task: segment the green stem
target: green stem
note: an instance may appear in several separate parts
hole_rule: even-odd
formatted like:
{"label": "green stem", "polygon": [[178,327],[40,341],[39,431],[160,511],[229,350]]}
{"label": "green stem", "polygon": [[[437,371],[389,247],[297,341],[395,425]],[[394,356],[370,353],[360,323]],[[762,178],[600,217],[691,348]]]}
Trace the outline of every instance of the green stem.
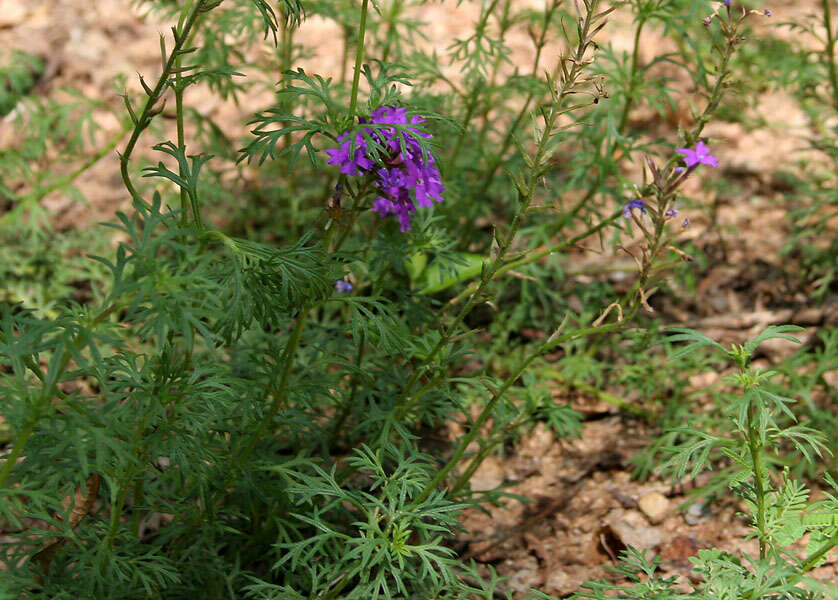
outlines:
{"label": "green stem", "polygon": [[518,113],[512,124],[508,130],[500,149],[495,155],[487,170],[484,182],[475,198],[484,198],[498,172],[498,168],[502,163],[506,153],[511,146],[514,139],[514,135],[521,122],[526,115],[531,103],[534,98],[534,93],[530,92],[527,96],[525,103]]}
{"label": "green stem", "polygon": [[[485,110],[481,112],[482,122],[478,139],[478,148],[482,149],[487,147],[485,145],[490,127],[490,121],[489,114],[493,105],[494,92],[497,87],[497,81],[500,74],[500,68],[503,62],[504,55],[499,53],[492,66],[492,72],[489,84],[486,89],[485,100]],[[499,20],[500,24],[499,39],[506,39],[507,32],[514,23],[509,17],[510,8],[511,2],[508,0],[504,3],[502,16]],[[537,66],[541,57],[543,45],[536,42],[536,50],[534,62],[533,75],[537,75]],[[553,8],[547,10],[551,12]],[[555,3],[551,6],[556,7]]]}
{"label": "green stem", "polygon": [[835,50],[836,40],[835,33],[832,28],[831,19],[831,7],[830,9],[831,0],[822,0],[824,16],[824,25],[826,29],[827,43],[825,48],[825,52],[832,91],[833,103],[835,110],[838,111],[838,68],[836,67]]}
{"label": "green stem", "polygon": [[327,595],[323,597],[323,600],[332,600],[349,584],[352,579],[354,574],[347,573],[339,583],[336,587],[329,591]]}
{"label": "green stem", "polygon": [[[290,83],[284,76],[285,72],[291,70],[293,57],[293,39],[294,29],[290,23],[283,21],[281,33],[280,63],[280,81],[283,88],[287,88]],[[292,217],[292,231],[296,234],[296,205],[297,199],[293,189],[294,178],[290,178],[289,182],[290,190],[290,194],[293,204],[291,213]],[[289,132],[283,136],[282,145],[282,149],[285,150],[291,146],[292,140],[292,134]]]}
{"label": "green stem", "polygon": [[[486,458],[494,449],[506,439],[508,435],[525,424],[532,416],[531,411],[525,411],[518,419],[507,423],[504,427],[495,437],[484,444],[451,488],[451,493],[456,494],[463,489]],[[553,367],[546,367],[536,372],[547,376],[555,381],[563,383],[568,387],[574,387],[613,405],[620,409],[650,421],[653,416],[651,412],[642,407],[633,405],[595,387],[579,381],[568,380],[559,370]]]}
{"label": "green stem", "polygon": [[639,18],[635,32],[631,66],[628,85],[624,107],[619,123],[618,130],[619,134],[624,134],[626,129],[630,110],[633,103],[638,71],[640,41],[641,33],[646,21],[644,17]]}
{"label": "green stem", "polygon": [[[341,409],[340,413],[333,426],[328,442],[329,448],[336,442],[340,434],[340,432],[354,405],[358,387],[359,379],[356,372],[351,378],[350,387],[350,393],[348,399]],[[360,370],[365,350],[365,333],[362,329],[355,361],[355,366],[356,370]]]}
{"label": "green stem", "polygon": [[748,424],[748,445],[754,469],[754,489],[756,497],[757,513],[756,525],[758,530],[760,559],[764,559],[767,554],[765,525],[766,523],[766,493],[764,485],[764,480],[765,476],[761,456],[761,444],[757,429],[758,425],[754,421],[754,406],[749,407]]}
{"label": "green stem", "polygon": [[[100,575],[104,575],[110,559],[124,509],[129,487],[132,481],[136,479],[141,465],[144,465],[144,457],[148,444],[145,434],[150,412],[146,411],[135,432],[132,451],[136,452],[137,460],[129,465],[118,484],[119,492],[113,504],[112,504],[107,534],[103,540],[104,559],[100,567]],[[132,528],[136,535],[139,530],[139,519],[140,511],[138,510],[133,517]],[[138,479],[135,486],[136,491],[141,497],[142,493],[142,479]],[[139,497],[135,496],[135,500]]]}
{"label": "green stem", "polygon": [[[466,115],[462,122],[462,128],[454,145],[454,149],[448,162],[448,169],[452,169],[461,149],[464,139],[468,132],[470,123],[473,116],[480,101],[481,89],[473,89],[470,95],[466,109]],[[479,19],[475,26],[475,36],[479,39],[483,37],[489,18],[493,12],[499,0],[492,0],[491,4],[482,11]],[[485,80],[481,79],[477,82],[476,87],[480,87],[480,80],[485,84]],[[461,97],[465,97],[465,93],[460,93]]]}
{"label": "green stem", "polygon": [[[135,482],[134,502],[136,508],[144,502],[144,480],[141,478]],[[132,515],[132,532],[135,537],[139,537],[139,530],[142,517],[142,511],[137,508]]]}
{"label": "green stem", "polygon": [[294,328],[277,365],[278,381],[275,379],[269,386],[273,396],[273,400],[267,412],[251,436],[248,443],[237,459],[237,465],[243,464],[250,455],[263,434],[272,422],[274,417],[282,405],[285,398],[285,392],[303,330],[309,314],[309,307],[303,307],[298,314]]}
{"label": "green stem", "polygon": [[[543,162],[547,153],[552,132],[565,96],[569,95],[584,67],[584,56],[591,40],[586,41],[590,25],[590,19],[586,19],[583,33],[574,51],[568,75],[563,81],[560,89],[556,91],[556,99],[549,113],[544,116],[544,128],[531,164],[533,165],[523,189],[519,189],[519,207],[502,242],[500,242],[496,256],[484,269],[477,289],[443,332],[435,346],[413,371],[405,385],[401,396],[394,409],[394,416],[397,421],[402,420],[419,399],[419,395],[412,396],[414,389],[420,378],[442,349],[450,343],[459,326],[470,312],[482,299],[483,293],[499,271],[506,265],[506,256],[528,211],[537,183],[540,179]],[[589,8],[589,16],[594,14],[598,2],[594,1]]]}
{"label": "green stem", "polygon": [[[182,78],[180,71],[182,65],[181,57],[176,58],[176,79],[174,90],[176,109],[177,145],[181,151],[185,152],[184,118],[183,101],[183,94],[184,90],[181,84]],[[181,223],[184,227],[188,224],[189,210],[189,195],[184,187],[180,186],[180,193],[181,217]],[[181,179],[185,181],[185,175],[180,161],[178,161],[178,171]],[[199,219],[198,214],[193,214],[193,218],[196,223]]]}
{"label": "green stem", "polygon": [[814,568],[823,556],[827,554],[830,550],[838,545],[838,532],[837,532],[819,548],[809,556],[801,566],[802,571],[806,572]]}
{"label": "green stem", "polygon": [[576,388],[594,396],[598,399],[612,405],[621,410],[628,412],[644,419],[651,420],[654,416],[652,412],[642,407],[631,404],[596,387],[577,380],[567,378],[561,371],[553,367],[546,367],[536,372],[546,375],[552,380],[563,384],[568,388]]}
{"label": "green stem", "polygon": [[[506,264],[498,269],[495,274],[496,278],[520,267],[534,262],[549,255],[563,250],[572,246],[593,234],[603,229],[616,220],[621,216],[622,212],[618,211],[606,219],[582,233],[566,241],[536,252],[532,252],[521,258]],[[475,293],[477,286],[476,284],[472,284],[465,289],[449,302],[449,306],[456,305],[465,298]]]}
{"label": "green stem", "polygon": [[161,111],[156,107],[164,92],[181,54],[189,39],[189,34],[196,22],[203,8],[204,0],[197,0],[191,6],[185,18],[181,17],[180,25],[175,31],[174,40],[175,44],[164,65],[163,70],[155,86],[149,94],[141,114],[135,121],[132,133],[120,158],[120,170],[123,182],[133,200],[141,200],[139,194],[133,184],[128,169],[129,161],[141,134],[149,125],[153,117]]}
{"label": "green stem", "polygon": [[353,81],[350,101],[349,112],[350,117],[354,120],[356,109],[360,76],[364,53],[365,35],[368,7],[369,0],[362,0],[361,17],[359,32],[359,37],[353,76]]}
{"label": "green stem", "polygon": [[[414,507],[425,500],[459,462],[465,453],[469,445],[479,433],[481,428],[490,417],[498,402],[535,359],[562,343],[597,333],[616,330],[623,326],[624,321],[597,326],[590,327],[550,339],[525,358],[514,372],[506,379],[501,387],[494,393],[472,425],[469,431],[460,441],[455,451],[445,465],[427,485],[413,503]],[[455,489],[459,490],[467,482],[459,480],[455,485]]]}
{"label": "green stem", "polygon": [[29,420],[14,441],[14,445],[10,453],[6,457],[1,470],[0,468],[0,489],[2,489],[11,472],[22,452],[25,445],[33,431],[38,419],[36,417]]}
{"label": "green stem", "polygon": [[475,93],[469,100],[466,109],[466,114],[462,123],[462,128],[455,142],[454,148],[448,161],[447,160],[448,170],[455,169],[455,164],[461,149],[465,137],[469,128],[469,125],[479,101],[479,94]]}

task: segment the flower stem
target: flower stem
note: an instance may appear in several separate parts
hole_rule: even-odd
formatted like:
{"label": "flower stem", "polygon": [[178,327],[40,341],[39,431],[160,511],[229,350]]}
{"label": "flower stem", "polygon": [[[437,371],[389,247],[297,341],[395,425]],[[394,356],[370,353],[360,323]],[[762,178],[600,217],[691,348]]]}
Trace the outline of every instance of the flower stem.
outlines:
{"label": "flower stem", "polygon": [[[492,260],[485,263],[479,284],[470,298],[444,330],[435,346],[414,370],[405,385],[400,398],[392,413],[396,421],[401,421],[420,398],[420,394],[414,394],[416,384],[444,347],[450,343],[463,320],[482,299],[485,291],[496,275],[507,263],[506,256],[529,209],[537,184],[541,177],[541,170],[548,153],[553,131],[566,96],[570,95],[586,64],[585,55],[591,42],[587,37],[590,26],[590,19],[586,19],[583,34],[568,61],[570,66],[560,88],[555,91],[554,102],[550,110],[544,114],[544,127],[536,150],[531,161],[532,167],[526,179],[519,190],[519,207],[502,241],[499,241],[497,253]],[[595,0],[589,6],[589,17],[594,14],[599,3]],[[382,435],[387,433],[386,427]]]}
{"label": "flower stem", "polygon": [[362,0],[361,17],[358,44],[354,69],[353,80],[349,110],[350,117],[354,120],[356,109],[359,83],[364,53],[365,35],[368,6],[368,0]]}

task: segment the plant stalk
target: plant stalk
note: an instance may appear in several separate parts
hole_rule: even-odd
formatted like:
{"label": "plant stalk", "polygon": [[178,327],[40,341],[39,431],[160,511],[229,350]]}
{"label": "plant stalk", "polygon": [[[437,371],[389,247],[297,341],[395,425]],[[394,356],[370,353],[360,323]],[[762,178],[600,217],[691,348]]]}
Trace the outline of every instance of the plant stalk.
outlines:
{"label": "plant stalk", "polygon": [[350,118],[354,120],[356,111],[359,83],[364,54],[365,36],[368,8],[368,4],[369,0],[362,0],[360,28],[359,31],[359,38],[353,76],[353,81],[350,101],[349,112]]}
{"label": "plant stalk", "polygon": [[169,78],[175,70],[180,55],[190,36],[190,32],[198,19],[205,0],[197,0],[191,6],[181,26],[175,30],[175,44],[166,61],[162,72],[154,88],[148,96],[142,112],[139,117],[134,120],[134,128],[123,152],[120,157],[120,170],[123,182],[133,200],[141,200],[140,196],[132,182],[128,169],[129,161],[141,134],[148,126],[153,118],[159,111],[156,107],[168,84]]}

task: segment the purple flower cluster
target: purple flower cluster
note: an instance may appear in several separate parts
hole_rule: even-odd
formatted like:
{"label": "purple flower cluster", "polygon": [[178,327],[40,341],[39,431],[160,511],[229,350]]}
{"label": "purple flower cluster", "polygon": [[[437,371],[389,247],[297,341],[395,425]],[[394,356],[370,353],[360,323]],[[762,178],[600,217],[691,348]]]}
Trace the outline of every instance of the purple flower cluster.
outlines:
{"label": "purple flower cluster", "polygon": [[[699,141],[694,149],[684,148],[679,148],[675,150],[683,155],[683,159],[687,167],[676,167],[674,170],[675,178],[669,182],[671,189],[676,188],[694,169],[700,165],[705,165],[713,167],[719,167],[718,159],[710,153],[710,150],[703,141]],[[623,206],[622,213],[625,219],[631,219],[634,209],[638,209],[643,213],[647,212],[643,198],[639,198],[629,202]],[[673,207],[665,211],[664,215],[669,218],[674,218],[678,215],[678,211]],[[681,227],[687,227],[689,224],[689,220],[685,219]]]}
{"label": "purple flower cluster", "polygon": [[[418,127],[401,128],[378,127],[364,129],[366,133],[387,151],[383,165],[377,165],[368,152],[367,142],[361,132],[354,134],[346,133],[337,139],[340,144],[338,148],[327,149],[328,164],[339,166],[341,173],[352,176],[375,172],[379,194],[372,207],[382,218],[392,214],[398,217],[401,232],[411,229],[411,215],[416,212],[416,207],[431,207],[433,200],[441,203],[444,190],[439,172],[430,153],[424,154],[416,137],[429,138],[433,137]],[[408,117],[406,108],[383,106],[372,111],[370,118],[360,122],[378,125],[421,125],[425,120],[418,116]]]}

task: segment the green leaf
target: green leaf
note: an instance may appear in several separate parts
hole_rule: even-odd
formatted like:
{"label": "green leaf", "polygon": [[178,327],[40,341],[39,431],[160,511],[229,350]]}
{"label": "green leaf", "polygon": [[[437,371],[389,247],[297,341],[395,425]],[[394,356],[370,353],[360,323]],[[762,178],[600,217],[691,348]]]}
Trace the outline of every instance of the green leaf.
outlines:
{"label": "green leaf", "polygon": [[421,294],[432,294],[443,290],[456,284],[470,280],[480,275],[484,260],[484,256],[471,253],[456,253],[456,262],[443,264],[438,261],[433,261],[428,267],[421,271],[421,276],[416,282],[415,286]]}
{"label": "green leaf", "polygon": [[408,257],[405,261],[404,266],[411,281],[413,282],[417,281],[424,271],[428,262],[426,253],[416,252]]}

